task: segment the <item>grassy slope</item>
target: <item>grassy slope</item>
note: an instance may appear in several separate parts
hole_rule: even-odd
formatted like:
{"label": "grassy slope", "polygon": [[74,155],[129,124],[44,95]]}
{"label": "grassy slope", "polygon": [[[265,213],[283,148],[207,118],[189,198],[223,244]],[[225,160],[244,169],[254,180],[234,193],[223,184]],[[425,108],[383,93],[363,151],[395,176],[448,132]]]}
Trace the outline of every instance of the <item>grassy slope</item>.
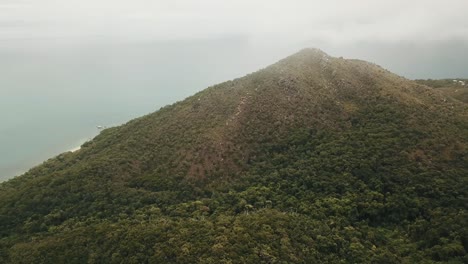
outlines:
{"label": "grassy slope", "polygon": [[408,263],[452,260],[455,264],[465,262],[468,239],[466,206],[468,165],[468,113],[467,106],[427,87],[397,76],[375,65],[361,61],[337,59],[315,50],[305,50],[267,68],[241,78],[211,87],[187,99],[119,127],[107,129],[76,153],[64,153],[21,176],[0,185],[0,260],[13,263],[50,262],[195,262],[211,263],[236,262],[343,262]]}
{"label": "grassy slope", "polygon": [[463,102],[468,103],[468,79],[455,79],[458,81],[462,81],[466,84],[464,85],[458,82],[454,82],[453,79],[448,79],[434,80],[428,79],[430,80],[416,80],[418,83],[432,87],[443,93],[445,95],[454,98]]}

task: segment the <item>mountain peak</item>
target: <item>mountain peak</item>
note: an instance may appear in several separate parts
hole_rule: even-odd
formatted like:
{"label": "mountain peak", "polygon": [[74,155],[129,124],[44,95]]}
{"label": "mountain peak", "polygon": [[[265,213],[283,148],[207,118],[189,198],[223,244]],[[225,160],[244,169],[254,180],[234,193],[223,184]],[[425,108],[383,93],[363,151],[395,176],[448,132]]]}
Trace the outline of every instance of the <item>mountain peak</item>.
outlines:
{"label": "mountain peak", "polygon": [[306,48],[302,49],[296,53],[291,56],[293,56],[297,55],[308,56],[315,56],[319,55],[320,56],[329,56],[327,53],[322,50],[318,48]]}
{"label": "mountain peak", "polygon": [[331,58],[333,58],[323,51],[317,48],[305,48],[279,61],[278,64],[287,64],[291,65],[293,64],[302,65],[307,64],[318,63],[322,61],[327,61]]}

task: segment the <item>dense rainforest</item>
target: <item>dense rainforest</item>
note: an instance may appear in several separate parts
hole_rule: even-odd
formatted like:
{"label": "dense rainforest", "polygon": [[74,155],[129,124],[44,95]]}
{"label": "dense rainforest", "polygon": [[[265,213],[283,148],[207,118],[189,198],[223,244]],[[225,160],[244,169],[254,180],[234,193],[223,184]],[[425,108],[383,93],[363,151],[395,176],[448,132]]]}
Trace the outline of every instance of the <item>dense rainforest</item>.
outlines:
{"label": "dense rainforest", "polygon": [[0,263],[380,263],[468,263],[468,104],[423,83],[404,79],[372,63],[331,57],[319,50],[305,49],[266,68],[247,76],[210,87],[186,99],[120,126],[106,129],[75,152],[68,152],[52,158],[22,175],[0,184]]}

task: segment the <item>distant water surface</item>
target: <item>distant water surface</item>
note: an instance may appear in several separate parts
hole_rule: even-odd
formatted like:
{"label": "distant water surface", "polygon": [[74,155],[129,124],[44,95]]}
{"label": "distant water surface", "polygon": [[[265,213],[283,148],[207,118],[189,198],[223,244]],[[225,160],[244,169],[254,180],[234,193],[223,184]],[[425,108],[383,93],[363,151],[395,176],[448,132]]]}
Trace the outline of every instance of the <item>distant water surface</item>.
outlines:
{"label": "distant water surface", "polygon": [[0,43],[0,181],[7,179],[20,174],[49,158],[74,148],[98,134],[97,126],[111,126],[125,123],[131,119],[154,111],[167,104],[175,102],[216,83],[241,76],[267,63],[273,62],[275,57],[266,62],[258,60],[254,63],[241,59],[247,57],[243,48],[245,42],[220,39],[215,41],[167,42],[138,44],[134,43],[96,43],[92,45],[46,45],[30,46],[26,41],[18,43],[4,41]]}

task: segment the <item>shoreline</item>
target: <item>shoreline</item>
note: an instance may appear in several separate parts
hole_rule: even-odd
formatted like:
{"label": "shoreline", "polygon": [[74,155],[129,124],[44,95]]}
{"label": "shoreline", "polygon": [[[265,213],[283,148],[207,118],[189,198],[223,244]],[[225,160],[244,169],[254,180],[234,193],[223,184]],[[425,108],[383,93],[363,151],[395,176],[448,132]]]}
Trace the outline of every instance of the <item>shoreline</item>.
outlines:
{"label": "shoreline", "polygon": [[29,162],[25,162],[31,164],[26,166],[17,167],[13,169],[7,169],[5,175],[0,175],[0,183],[1,183],[22,175],[29,171],[31,169],[42,164],[44,162],[51,158],[53,158],[63,153],[70,152],[74,153],[80,150],[81,149],[81,145],[83,144],[90,139],[82,139],[81,141],[80,139],[78,146],[58,153],[54,155],[51,155],[47,158],[41,159],[41,161]]}
{"label": "shoreline", "polygon": [[68,151],[68,152],[72,152],[72,153],[77,151],[81,149],[81,146],[80,146],[73,148],[69,150]]}

